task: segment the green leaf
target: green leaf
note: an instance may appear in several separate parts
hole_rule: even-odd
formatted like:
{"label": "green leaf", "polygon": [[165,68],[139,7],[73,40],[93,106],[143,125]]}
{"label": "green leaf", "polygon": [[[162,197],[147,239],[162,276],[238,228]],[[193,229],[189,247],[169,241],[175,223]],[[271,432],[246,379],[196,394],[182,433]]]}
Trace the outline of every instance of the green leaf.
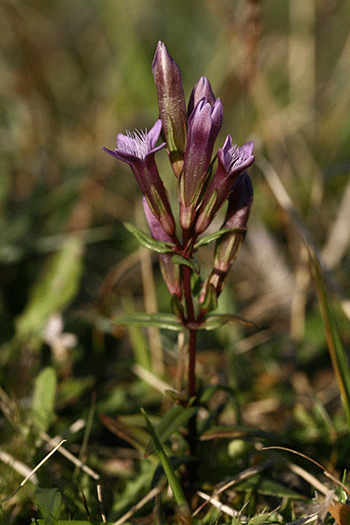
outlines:
{"label": "green leaf", "polygon": [[198,276],[200,272],[200,267],[198,261],[194,258],[188,259],[179,254],[174,254],[171,259],[174,264],[183,265],[190,267]]}
{"label": "green leaf", "polygon": [[35,499],[37,503],[39,510],[43,517],[43,522],[47,525],[57,525],[57,521],[59,517],[61,505],[62,497],[61,493],[59,492],[57,488],[47,489],[37,488],[35,492]]}
{"label": "green leaf", "polygon": [[[166,413],[163,417],[160,422],[157,426],[155,430],[160,442],[163,443],[175,432],[183,425],[193,416],[197,413],[198,407],[193,406],[185,408],[180,405],[173,405]],[[155,446],[153,441],[150,441],[147,446],[145,452],[145,456],[152,454],[155,450]]]}
{"label": "green leaf", "polygon": [[[193,463],[194,459],[192,456],[185,455],[187,456],[173,456],[169,457],[169,460],[173,469],[176,470],[182,466],[182,465],[190,463]],[[159,463],[154,473],[154,475],[152,479],[151,486],[152,489],[157,486],[164,476],[165,474],[163,467],[161,463]]]}
{"label": "green leaf", "polygon": [[131,314],[122,314],[114,318],[109,322],[114,324],[112,325],[138,326],[142,326],[147,327],[152,326],[156,327],[170,330],[175,331],[180,331],[184,328],[180,321],[174,314],[168,313],[133,313]]}
{"label": "green leaf", "polygon": [[124,514],[144,496],[149,493],[149,489],[155,472],[155,465],[149,460],[146,459],[140,463],[140,470],[137,475],[127,482],[125,488],[118,495],[115,499],[110,515],[110,519],[112,519],[115,524],[115,520]]}
{"label": "green leaf", "polygon": [[309,245],[309,252],[313,276],[320,305],[326,334],[327,344],[333,367],[337,380],[345,413],[348,422],[349,432],[350,430],[350,371],[349,362],[343,345],[340,336],[337,324],[328,299],[321,268],[318,262],[314,252]]}
{"label": "green leaf", "polygon": [[158,437],[144,409],[140,409],[145,418],[150,433],[155,445],[158,455],[166,476],[170,485],[175,500],[179,508],[179,512],[182,518],[186,521],[190,522],[190,510],[189,508],[178,478],[177,477],[170,461],[166,454]]}
{"label": "green leaf", "polygon": [[204,246],[208,244],[217,239],[226,233],[231,232],[239,232],[244,233],[246,230],[246,228],[224,228],[220,230],[219,230],[199,239],[194,245],[194,249],[198,249],[199,247]]}
{"label": "green leaf", "polygon": [[158,253],[167,253],[172,252],[175,247],[174,244],[156,240],[149,235],[144,232],[133,225],[129,223],[123,222],[125,227],[137,240],[142,246]]}
{"label": "green leaf", "polygon": [[73,235],[65,241],[60,250],[51,257],[43,273],[32,290],[26,308],[20,317],[16,319],[17,336],[21,339],[26,338],[33,334],[38,335],[44,327],[52,313],[60,311],[68,305],[75,295],[77,291],[82,270],[82,257],[84,245],[82,239]]}
{"label": "green leaf", "polygon": [[43,431],[46,432],[54,417],[54,407],[57,383],[55,370],[51,367],[47,367],[39,374],[35,380],[35,384],[32,405],[32,412],[34,424],[39,432]]}
{"label": "green leaf", "polygon": [[[145,332],[140,326],[132,325],[128,325],[127,330],[129,335],[130,341],[134,354],[136,362],[141,366],[147,370],[151,370],[151,362],[148,344]],[[134,300],[130,297],[125,297],[122,301],[122,306],[125,314],[130,315],[134,315],[135,313]]]}
{"label": "green leaf", "polygon": [[213,314],[207,316],[204,322],[201,324],[200,329],[204,329],[208,331],[216,329],[225,325],[230,322],[237,322],[244,325],[257,328],[255,324],[249,321],[235,315],[231,314]]}

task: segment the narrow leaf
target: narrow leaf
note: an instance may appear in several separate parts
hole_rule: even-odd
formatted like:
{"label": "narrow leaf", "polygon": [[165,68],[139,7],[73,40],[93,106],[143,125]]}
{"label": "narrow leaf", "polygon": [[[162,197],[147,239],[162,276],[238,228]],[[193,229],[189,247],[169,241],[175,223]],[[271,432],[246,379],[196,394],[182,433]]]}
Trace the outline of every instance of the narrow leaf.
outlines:
{"label": "narrow leaf", "polygon": [[[127,327],[131,345],[133,350],[136,362],[142,367],[147,370],[151,370],[151,361],[150,357],[149,346],[147,340],[145,331],[139,326],[132,325]],[[134,302],[131,297],[125,297],[122,301],[123,310],[126,315],[131,315],[135,314]]]}
{"label": "narrow leaf", "polygon": [[[149,494],[150,490],[149,489],[153,479],[155,470],[155,465],[151,465],[150,460],[143,460],[140,465],[140,471],[131,479],[126,482],[125,486],[115,499],[112,510],[113,522],[109,522],[109,525],[116,524],[115,518],[121,519],[128,512],[134,508],[145,496]],[[132,523],[129,519],[127,523]],[[71,523],[68,525],[76,525]]]}
{"label": "narrow leaf", "polygon": [[[185,408],[180,405],[174,405],[171,409],[167,411],[156,428],[155,431],[161,443],[163,443],[175,432],[183,425],[193,416],[195,415],[199,408],[194,406]],[[155,450],[155,445],[151,440],[146,447],[145,456],[152,454]]]}
{"label": "narrow leaf", "polygon": [[327,344],[333,367],[337,380],[345,413],[347,418],[349,429],[350,432],[350,371],[349,364],[345,350],[341,340],[337,324],[331,308],[328,299],[321,268],[311,247],[309,247],[310,261],[317,293],[323,318],[326,334]]}
{"label": "narrow leaf", "polygon": [[201,238],[195,243],[194,248],[195,249],[208,244],[217,239],[226,233],[231,232],[239,232],[244,233],[246,230],[246,228],[224,228],[219,230]]}
{"label": "narrow leaf", "polygon": [[50,258],[42,274],[32,290],[28,302],[24,311],[16,321],[17,336],[21,339],[25,338],[32,334],[37,334],[41,332],[47,322],[50,315],[55,312],[60,311],[68,305],[75,295],[77,291],[82,270],[82,258],[84,246],[81,238],[72,235],[64,242],[59,251]]}
{"label": "narrow leaf", "polygon": [[110,322],[114,325],[136,326],[151,327],[149,326],[156,327],[166,329],[174,331],[181,331],[183,328],[183,326],[178,318],[174,314],[166,313],[133,313],[131,314],[122,314],[114,318]]}
{"label": "narrow leaf", "polygon": [[47,367],[36,377],[35,384],[32,405],[32,412],[34,424],[39,432],[41,431],[46,432],[54,417],[54,407],[56,391],[56,375],[55,370],[51,367]]}
{"label": "narrow leaf", "polygon": [[[194,459],[193,456],[174,456],[168,457],[172,467],[175,471],[183,465],[193,463]],[[164,470],[160,462],[154,472],[154,475],[152,479],[151,486],[152,489],[158,485],[164,476]],[[183,525],[189,525],[188,523]]]}
{"label": "narrow leaf", "polygon": [[133,225],[129,223],[123,222],[125,227],[137,240],[142,246],[158,253],[167,253],[172,252],[175,247],[174,244],[156,240],[138,228]]}
{"label": "narrow leaf", "polygon": [[199,275],[200,271],[200,267],[198,261],[194,258],[188,259],[178,254],[174,254],[171,259],[174,264],[185,265],[189,267],[198,275]]}
{"label": "narrow leaf", "polygon": [[208,315],[205,320],[203,324],[201,324],[200,329],[204,329],[208,331],[216,329],[221,327],[230,322],[237,322],[246,326],[253,327],[257,328],[255,324],[251,322],[240,317],[236,316],[232,314],[214,314],[212,315]]}
{"label": "narrow leaf", "polygon": [[179,507],[179,511],[184,521],[190,520],[190,511],[185,497],[182,488],[169,459],[166,454],[150,421],[144,409],[141,409],[141,411],[144,416],[146,420],[149,431],[153,440],[161,463],[173,493],[174,498],[176,502]]}

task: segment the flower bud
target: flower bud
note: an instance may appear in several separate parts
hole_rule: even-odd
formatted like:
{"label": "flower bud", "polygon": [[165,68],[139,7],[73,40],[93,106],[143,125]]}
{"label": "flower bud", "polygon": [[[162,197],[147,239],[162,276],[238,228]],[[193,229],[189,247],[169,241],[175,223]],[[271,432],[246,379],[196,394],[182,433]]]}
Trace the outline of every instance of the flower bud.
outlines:
{"label": "flower bud", "polygon": [[181,175],[179,189],[180,211],[180,222],[183,230],[189,230],[193,224],[194,217],[195,217],[197,204],[207,178],[214,144],[222,124],[223,112],[222,103],[218,97],[212,106],[204,97],[198,103],[189,118],[188,125],[188,137],[186,148],[183,173]]}
{"label": "flower bud", "polygon": [[188,111],[187,113],[189,117],[201,99],[204,98],[208,101],[212,107],[216,100],[214,95],[208,78],[203,76],[197,82],[192,91],[189,102],[188,107]]}
{"label": "flower bud", "polygon": [[178,178],[182,170],[186,143],[187,129],[187,122],[185,98],[182,84],[180,71],[177,65],[168,52],[163,42],[158,43],[152,67],[157,92],[159,109],[159,116],[162,122],[163,130],[171,163],[175,174]]}
{"label": "flower bud", "polygon": [[[180,301],[182,293],[180,277],[180,266],[172,263],[172,253],[167,253],[163,254],[158,254],[158,257],[163,278],[172,296],[175,295]],[[147,199],[143,196],[143,206],[146,218],[153,238],[164,242],[172,242],[172,238],[168,235],[157,218],[152,211],[148,203]]]}
{"label": "flower bud", "polygon": [[223,288],[227,274],[237,255],[244,238],[246,225],[248,220],[253,198],[253,190],[251,181],[248,174],[245,172],[238,177],[233,186],[228,199],[228,206],[225,221],[222,228],[235,228],[236,230],[225,233],[216,241],[214,263],[214,268],[210,276],[209,280],[214,286],[219,295]]}

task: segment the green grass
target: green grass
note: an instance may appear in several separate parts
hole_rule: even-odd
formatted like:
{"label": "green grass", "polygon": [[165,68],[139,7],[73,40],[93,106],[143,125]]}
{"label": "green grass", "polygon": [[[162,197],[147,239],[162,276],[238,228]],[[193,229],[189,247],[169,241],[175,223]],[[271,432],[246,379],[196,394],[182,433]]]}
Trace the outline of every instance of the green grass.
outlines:
{"label": "green grass", "polygon": [[[349,455],[349,294],[349,183],[350,105],[349,36],[350,8],[346,2],[301,2],[271,2],[142,0],[66,3],[54,1],[1,3],[0,61],[1,146],[0,169],[0,481],[2,505],[0,523],[23,525],[33,520],[50,525],[98,523],[179,523],[188,514],[177,511],[187,497],[198,512],[192,523],[287,523],[311,515],[315,489],[324,499],[335,486],[315,465],[280,450],[261,451],[262,446],[281,446],[302,452],[335,473],[348,487]],[[256,162],[249,171],[254,185],[254,200],[247,234],[215,313],[251,320],[258,328],[232,323],[199,334],[197,376],[201,405],[198,409],[200,440],[195,491],[186,475],[189,460],[185,428],[194,408],[182,408],[186,384],[184,339],[174,330],[158,330],[152,321],[160,311],[165,321],[172,320],[170,301],[156,261],[121,224],[125,222],[147,232],[140,211],[141,194],[131,171],[101,151],[101,146],[113,149],[116,133],[152,126],[158,114],[151,64],[158,39],[164,41],[181,69],[186,98],[200,75],[207,75],[224,106],[224,124],[217,143],[220,148],[228,132],[239,145],[254,139]],[[164,152],[159,153],[158,166],[176,200],[176,188]],[[113,321],[128,312],[145,320],[143,328],[123,327]],[[212,243],[198,249],[198,262],[204,274],[210,271]],[[62,439],[66,440],[21,487],[30,473]],[[150,440],[153,431],[157,436],[153,446]],[[203,499],[214,494],[215,502]]]}

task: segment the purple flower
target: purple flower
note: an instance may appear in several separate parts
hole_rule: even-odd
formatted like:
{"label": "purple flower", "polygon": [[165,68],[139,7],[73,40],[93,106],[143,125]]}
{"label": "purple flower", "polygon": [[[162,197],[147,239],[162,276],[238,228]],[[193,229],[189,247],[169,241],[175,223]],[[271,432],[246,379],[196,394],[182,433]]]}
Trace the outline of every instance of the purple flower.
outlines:
{"label": "purple flower", "polygon": [[187,115],[190,116],[193,110],[194,110],[198,103],[203,97],[213,106],[216,100],[214,95],[208,78],[203,76],[197,82],[192,91],[189,102]]}
{"label": "purple flower", "polygon": [[[224,223],[222,229],[234,228],[238,230],[224,233],[216,242],[213,270],[209,277],[206,287],[210,283],[213,285],[218,296],[224,287],[226,276],[237,255],[244,238],[246,225],[248,220],[253,198],[253,190],[251,181],[248,174],[245,172],[238,176],[232,188],[228,198],[228,206]],[[201,299],[204,300],[205,290],[203,289],[201,293]]]}
{"label": "purple flower", "polygon": [[249,142],[241,147],[232,144],[232,137],[228,135],[222,149],[218,149],[217,156],[218,160],[218,164],[216,172],[206,191],[198,213],[195,227],[195,231],[197,235],[205,231],[221,207],[228,198],[234,182],[240,174],[253,164],[255,158],[252,153],[253,149],[253,142]]}
{"label": "purple flower", "polygon": [[195,216],[197,204],[207,178],[214,144],[222,124],[223,114],[222,102],[218,97],[212,105],[204,96],[197,104],[190,116],[188,122],[188,137],[186,147],[183,173],[181,175],[179,189],[180,213],[180,222],[183,230],[189,230],[193,224],[193,220]]}
{"label": "purple flower", "polygon": [[186,109],[185,98],[182,84],[180,71],[177,65],[168,52],[163,42],[158,43],[152,67],[157,92],[159,109],[159,117],[162,121],[163,131],[166,141],[168,151],[175,175],[178,177],[182,171],[184,154],[186,145],[187,127]]}
{"label": "purple flower", "polygon": [[[158,257],[163,278],[168,288],[171,295],[176,295],[181,300],[182,291],[180,279],[180,266],[173,263],[171,259],[173,254],[164,253],[166,254],[158,254]],[[157,217],[153,213],[145,197],[143,199],[143,206],[145,215],[153,238],[164,242],[172,242],[172,238],[166,233]]]}
{"label": "purple flower", "polygon": [[153,127],[149,132],[137,131],[133,133],[127,132],[127,135],[117,134],[117,148],[113,151],[103,147],[106,152],[118,159],[129,164],[142,191],[146,198],[153,213],[157,217],[165,231],[171,236],[175,234],[175,224],[167,192],[159,175],[155,160],[155,153],[164,147],[165,142],[156,147],[156,143],[160,134],[162,124],[161,120],[157,120]]}

